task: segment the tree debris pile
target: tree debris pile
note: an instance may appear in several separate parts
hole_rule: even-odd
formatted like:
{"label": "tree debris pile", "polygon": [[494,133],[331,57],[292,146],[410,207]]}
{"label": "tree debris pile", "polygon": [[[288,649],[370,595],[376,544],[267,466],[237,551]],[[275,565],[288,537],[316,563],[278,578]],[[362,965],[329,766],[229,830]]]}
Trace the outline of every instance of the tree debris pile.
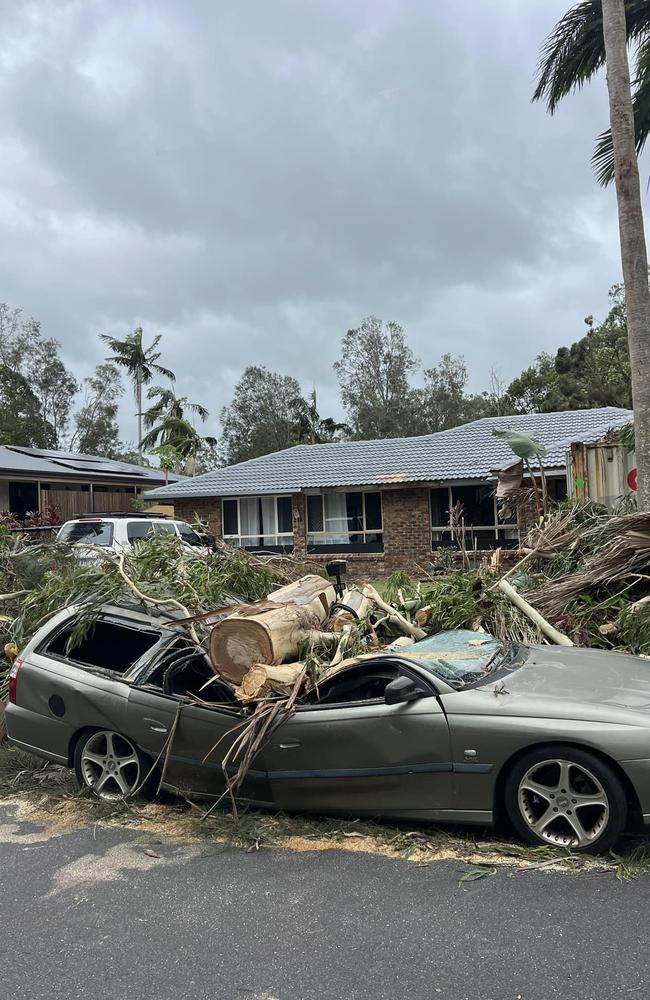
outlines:
{"label": "tree debris pile", "polygon": [[457,570],[421,581],[396,573],[380,587],[359,583],[338,594],[332,582],[292,558],[275,559],[224,547],[208,555],[189,554],[176,537],[163,533],[135,547],[132,553],[115,556],[95,550],[90,558],[80,559],[78,548],[49,543],[29,545],[0,526],[0,620],[5,651],[5,677],[13,657],[47,619],[67,605],[82,607],[78,629],[91,629],[102,605],[129,601],[173,619],[241,705],[245,720],[222,762],[228,788],[233,794],[261,746],[302,700],[349,663],[382,650],[398,650],[428,636],[451,629],[483,631],[496,639],[527,643],[558,641],[650,656],[650,514],[635,513],[613,516],[591,503],[561,506],[543,517],[530,534],[518,564],[505,575],[498,573],[498,558],[477,570]]}

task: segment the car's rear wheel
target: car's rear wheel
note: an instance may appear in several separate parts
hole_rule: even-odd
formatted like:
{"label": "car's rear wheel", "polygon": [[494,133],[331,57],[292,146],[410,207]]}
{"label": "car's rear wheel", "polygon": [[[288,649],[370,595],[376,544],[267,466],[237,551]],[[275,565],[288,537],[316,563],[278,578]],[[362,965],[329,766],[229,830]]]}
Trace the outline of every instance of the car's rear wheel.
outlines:
{"label": "car's rear wheel", "polygon": [[588,853],[606,852],[622,834],[627,820],[627,804],[625,792],[620,780],[612,768],[594,755],[580,749],[558,745],[531,751],[522,756],[510,770],[505,782],[505,804],[511,822],[522,837],[530,843],[548,845]]}
{"label": "car's rear wheel", "polygon": [[151,797],[156,776],[147,773],[151,770],[151,761],[126,737],[111,730],[94,730],[82,734],[75,747],[74,762],[75,776],[80,786],[90,789],[99,798],[110,801],[116,801],[135,795]]}

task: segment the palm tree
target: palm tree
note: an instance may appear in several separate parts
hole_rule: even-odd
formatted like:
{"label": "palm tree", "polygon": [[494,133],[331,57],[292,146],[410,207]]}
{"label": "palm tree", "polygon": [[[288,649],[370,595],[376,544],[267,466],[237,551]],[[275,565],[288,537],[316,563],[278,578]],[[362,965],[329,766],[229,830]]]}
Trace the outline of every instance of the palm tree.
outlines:
{"label": "palm tree", "polygon": [[173,390],[158,386],[153,386],[148,392],[148,398],[157,401],[143,414],[144,424],[149,431],[142,441],[144,448],[152,448],[158,444],[169,444],[183,432],[181,425],[193,426],[186,420],[185,413],[189,412],[197,415],[204,423],[209,414],[206,408],[199,404],[189,402],[187,397],[177,397]]}
{"label": "palm tree", "polygon": [[[585,0],[571,9],[557,24],[542,47],[537,85],[533,97],[534,101],[545,100],[548,111],[553,114],[562,99],[588,82],[606,63],[602,0]],[[650,132],[650,0],[624,0],[628,40],[636,44],[633,104],[637,154],[641,152]],[[614,154],[611,129],[607,129],[598,138],[592,160],[600,183],[606,185],[614,181]]]}
{"label": "palm tree", "polygon": [[204,445],[214,447],[218,443],[214,437],[200,435],[186,417],[187,412],[196,414],[204,423],[209,414],[206,408],[199,404],[189,402],[187,397],[177,397],[173,390],[154,385],[148,392],[148,398],[156,401],[144,414],[144,424],[149,430],[141,442],[144,448],[156,448],[159,453],[162,448],[168,448],[174,452],[185,462],[186,468],[192,475],[196,464],[197,457]]}
{"label": "palm tree", "polygon": [[295,419],[298,443],[331,443],[352,432],[347,424],[336,422],[332,417],[322,418],[318,412],[316,390],[313,389],[307,401],[301,395],[292,400],[290,405]]}
{"label": "palm tree", "polygon": [[[595,156],[601,180],[607,181],[607,165],[613,163],[616,188],[631,367],[638,478],[638,505],[640,510],[650,510],[650,290],[637,158],[650,130],[650,2],[646,0],[586,0],[570,10],[558,23],[543,47],[539,79],[533,99],[546,98],[548,110],[552,113],[563,97],[589,80],[602,65],[606,63],[611,133],[601,135]],[[637,43],[637,69],[633,99],[626,46],[629,38]]]}
{"label": "palm tree", "polygon": [[173,382],[176,376],[173,372],[157,363],[161,353],[155,350],[161,339],[161,335],[155,336],[151,344],[145,348],[143,344],[143,332],[141,326],[121,340],[102,334],[101,339],[109,346],[113,353],[107,360],[123,367],[132,383],[137,407],[138,427],[138,453],[141,462],[143,455],[142,424],[142,388],[151,382],[155,374],[167,377]]}

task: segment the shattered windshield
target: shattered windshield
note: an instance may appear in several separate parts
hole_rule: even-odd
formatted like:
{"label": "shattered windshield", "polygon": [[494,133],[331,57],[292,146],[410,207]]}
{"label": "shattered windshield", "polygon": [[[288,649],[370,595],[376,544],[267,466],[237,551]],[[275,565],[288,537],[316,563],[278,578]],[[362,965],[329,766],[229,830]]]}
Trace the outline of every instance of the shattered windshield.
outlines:
{"label": "shattered windshield", "polygon": [[458,689],[472,685],[495,673],[514,661],[516,654],[521,648],[515,644],[498,640],[484,632],[458,629],[446,631],[418,642],[403,651],[404,658],[415,659],[423,667],[452,687]]}

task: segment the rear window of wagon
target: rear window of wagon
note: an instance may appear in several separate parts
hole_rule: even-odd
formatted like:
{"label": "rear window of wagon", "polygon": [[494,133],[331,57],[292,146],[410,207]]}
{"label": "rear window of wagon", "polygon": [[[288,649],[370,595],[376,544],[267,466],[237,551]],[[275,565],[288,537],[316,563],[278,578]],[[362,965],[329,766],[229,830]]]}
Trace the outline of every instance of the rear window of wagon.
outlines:
{"label": "rear window of wagon", "polygon": [[84,542],[101,546],[110,546],[113,541],[113,526],[111,522],[99,520],[95,521],[70,521],[62,527],[56,539],[60,542]]}

